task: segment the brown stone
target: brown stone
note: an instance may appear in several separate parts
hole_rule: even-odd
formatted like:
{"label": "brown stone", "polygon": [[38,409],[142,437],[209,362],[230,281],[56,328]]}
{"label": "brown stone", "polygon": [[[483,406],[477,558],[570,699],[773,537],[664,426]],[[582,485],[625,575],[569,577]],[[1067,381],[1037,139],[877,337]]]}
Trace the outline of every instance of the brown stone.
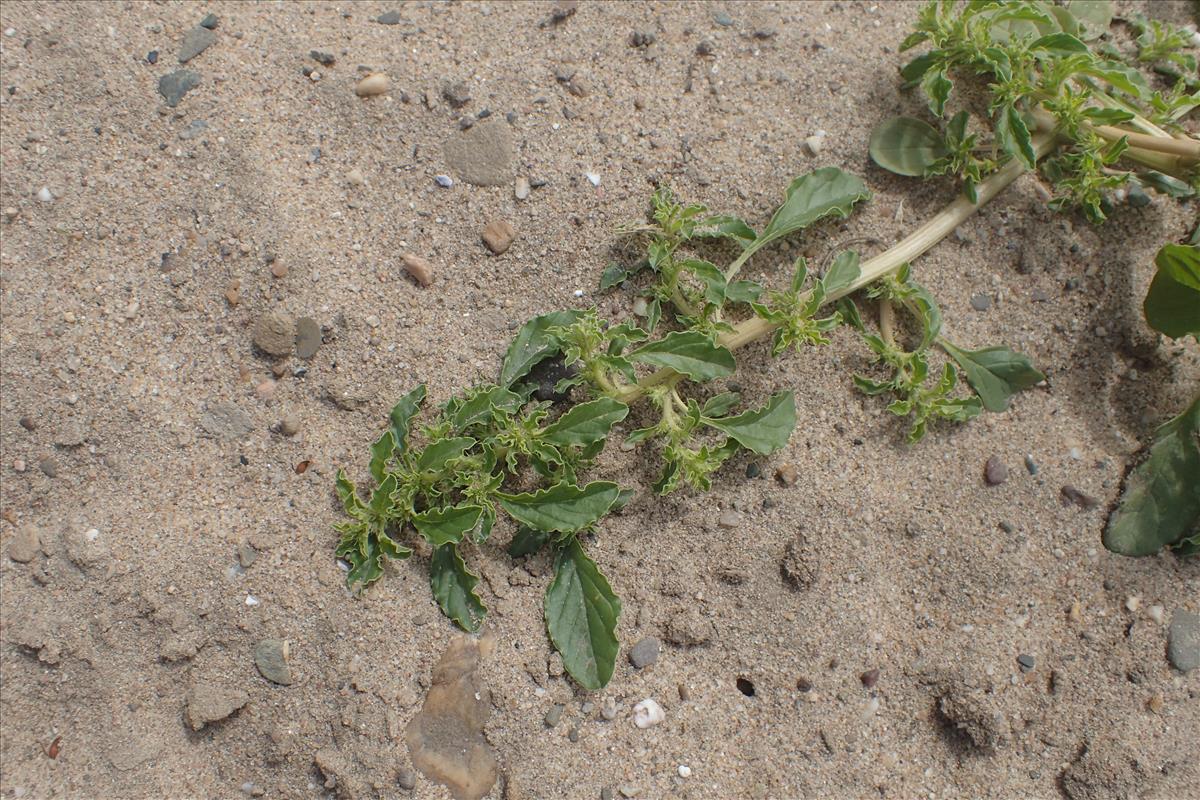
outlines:
{"label": "brown stone", "polygon": [[405,269],[414,279],[417,283],[423,287],[427,287],[432,284],[433,271],[429,262],[422,258],[412,254],[406,253],[401,255],[401,259]]}
{"label": "brown stone", "polygon": [[503,220],[493,220],[486,225],[482,233],[483,243],[495,254],[500,255],[508,249],[516,237],[516,230],[507,222]]}

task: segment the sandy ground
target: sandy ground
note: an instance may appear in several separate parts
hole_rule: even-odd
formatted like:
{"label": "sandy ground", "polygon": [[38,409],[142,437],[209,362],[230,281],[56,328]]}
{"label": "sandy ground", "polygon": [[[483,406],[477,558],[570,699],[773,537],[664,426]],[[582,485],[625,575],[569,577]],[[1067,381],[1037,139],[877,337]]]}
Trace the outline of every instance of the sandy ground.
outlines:
{"label": "sandy ground", "polygon": [[[866,141],[876,121],[921,105],[898,91],[899,44],[917,6],[899,3],[587,3],[555,25],[550,3],[8,3],[0,9],[1,205],[3,338],[0,793],[7,797],[450,797],[412,769],[402,733],[429,685],[432,666],[456,633],[431,600],[425,558],[402,563],[361,599],[349,595],[333,556],[336,466],[363,475],[367,449],[397,396],[423,380],[435,402],[494,370],[515,325],[542,311],[594,303],[613,318],[629,315],[630,295],[595,292],[619,222],[640,218],[654,183],[761,224],[794,174],[828,164],[862,174],[876,195],[857,215],[795,244],[821,256],[837,243],[867,236],[890,244],[951,198],[952,185],[898,180],[867,163]],[[772,362],[762,346],[747,351],[736,380],[751,397],[793,386],[802,418],[789,448],[767,459],[736,459],[711,495],[640,496],[588,546],[626,603],[618,632],[625,649],[646,635],[664,641],[657,664],[635,671],[623,656],[607,690],[586,695],[559,674],[540,621],[548,563],[513,564],[503,552],[508,527],[476,554],[497,648],[482,667],[495,707],[486,731],[501,768],[491,797],[832,798],[1200,797],[1200,671],[1182,675],[1165,660],[1166,627],[1175,611],[1200,607],[1200,563],[1110,556],[1099,533],[1131,452],[1197,385],[1198,351],[1156,342],[1137,314],[1155,250],[1197,214],[1158,199],[1095,229],[1077,216],[1048,214],[1026,176],[916,266],[942,305],[949,333],[969,347],[1004,342],[1027,352],[1050,379],[1006,411],[905,447],[901,425],[849,384],[867,352],[844,330],[829,348]],[[469,186],[444,159],[443,143],[485,110],[511,133],[516,153],[500,187]],[[269,360],[251,346],[254,320],[277,308],[324,325],[324,343],[312,360]],[[214,43],[185,66],[201,80],[172,110],[157,92],[187,33],[211,10],[219,19]],[[255,670],[254,647],[266,638],[289,640],[292,685],[271,684]],[[653,476],[645,458],[611,448],[597,471],[644,490]],[[485,250],[479,232],[493,218],[510,221],[519,237],[502,257]],[[630,706],[648,696],[663,704],[667,721],[644,731],[631,725]],[[406,249],[434,264],[434,284],[419,288],[400,267]],[[365,67],[391,76],[388,94],[360,99],[353,90]],[[995,454],[1010,468],[1005,484],[985,486],[982,465]],[[192,729],[199,695],[226,718]],[[1091,510],[1062,502],[1064,484],[1102,501]],[[1185,22],[1189,5],[1156,1],[1153,13]],[[782,254],[755,259],[751,273],[771,280]],[[828,132],[818,158],[801,145],[816,130]],[[790,488],[771,478],[787,462],[799,472]],[[812,579],[796,587],[782,577],[782,562]],[[516,177],[536,184],[526,201],[513,197]],[[566,712],[553,728],[543,718],[558,703]],[[336,56],[331,67],[311,59],[314,48]],[[34,530],[41,552],[18,552]],[[395,9],[399,25],[374,21]]]}

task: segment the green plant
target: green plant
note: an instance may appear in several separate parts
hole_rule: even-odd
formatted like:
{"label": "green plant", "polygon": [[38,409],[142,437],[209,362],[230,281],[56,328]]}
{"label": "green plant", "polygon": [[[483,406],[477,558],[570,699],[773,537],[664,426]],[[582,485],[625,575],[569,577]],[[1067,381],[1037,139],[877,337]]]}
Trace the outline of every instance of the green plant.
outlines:
{"label": "green plant", "polygon": [[[1125,59],[1112,45],[1088,46],[1106,34],[1114,15],[1108,0],[1076,0],[1060,6],[1038,1],[957,3],[952,0],[932,0],[920,13],[916,30],[901,44],[902,51],[926,43],[932,46],[900,70],[908,85],[920,87],[936,120],[944,121],[944,130],[918,119],[904,117],[886,121],[874,130],[869,150],[875,163],[898,174],[912,176],[959,175],[972,202],[980,179],[1010,160],[1040,171],[1058,190],[1051,204],[1054,208],[1080,207],[1092,222],[1105,220],[1116,190],[1145,186],[1177,197],[1194,196],[1200,185],[1200,142],[1184,134],[1178,120],[1200,106],[1192,33],[1155,21],[1135,20],[1137,55]],[[955,81],[984,82],[989,99],[986,108],[963,109],[946,119]],[[1054,154],[1040,164],[1033,132],[1052,132],[1057,140]],[[1173,81],[1169,89],[1157,90],[1137,66],[1155,65]],[[990,135],[967,133],[972,109],[991,126]]]}
{"label": "green plant", "polygon": [[[1118,504],[1109,518],[1102,541],[1109,550],[1131,556],[1151,555],[1169,546],[1182,556],[1200,553],[1200,394],[1185,411],[1159,428],[1141,460],[1127,473]],[[1200,248],[1194,245],[1166,245],[1156,255],[1157,270],[1144,303],[1145,316],[1151,327],[1172,338],[1191,337],[1200,342]]]}

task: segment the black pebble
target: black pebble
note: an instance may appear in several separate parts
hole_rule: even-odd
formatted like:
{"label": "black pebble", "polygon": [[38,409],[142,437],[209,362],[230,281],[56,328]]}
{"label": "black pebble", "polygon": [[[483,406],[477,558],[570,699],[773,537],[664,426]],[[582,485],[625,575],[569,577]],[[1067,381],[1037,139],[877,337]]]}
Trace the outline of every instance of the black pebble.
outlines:
{"label": "black pebble", "polygon": [[147,53],[146,58],[147,63],[152,64],[150,65],[156,64],[160,53],[156,50],[152,50]]}

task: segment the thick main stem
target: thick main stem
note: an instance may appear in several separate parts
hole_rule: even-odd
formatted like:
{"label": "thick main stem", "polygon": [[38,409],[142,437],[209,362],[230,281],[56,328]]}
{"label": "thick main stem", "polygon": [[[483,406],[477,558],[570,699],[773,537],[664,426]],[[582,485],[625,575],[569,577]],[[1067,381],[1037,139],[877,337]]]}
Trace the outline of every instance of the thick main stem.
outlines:
{"label": "thick main stem", "polygon": [[[948,235],[973,214],[993,199],[1026,170],[1022,163],[1015,158],[976,187],[977,203],[961,195],[940,212],[887,251],[861,262],[859,278],[847,286],[826,296],[826,304],[851,294],[926,252]],[[734,329],[718,338],[717,343],[732,351],[771,334],[779,326],[755,315],[737,324]],[[664,384],[675,385],[682,376],[672,369],[663,367],[620,393],[619,400],[630,403],[642,397],[652,387]],[[1033,137],[1034,154],[1040,159],[1053,148],[1055,140],[1051,132],[1041,132]]]}

